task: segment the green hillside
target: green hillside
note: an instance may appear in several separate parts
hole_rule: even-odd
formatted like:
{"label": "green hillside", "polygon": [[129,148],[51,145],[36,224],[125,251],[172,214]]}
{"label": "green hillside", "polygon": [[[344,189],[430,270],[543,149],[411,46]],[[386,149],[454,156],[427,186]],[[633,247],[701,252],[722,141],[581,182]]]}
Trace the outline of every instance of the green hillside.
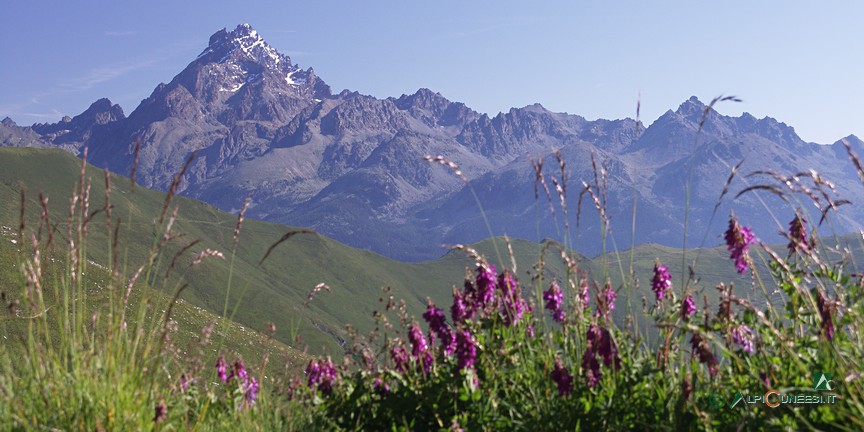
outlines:
{"label": "green hillside", "polygon": [[[277,325],[276,340],[295,346],[295,332],[313,353],[339,354],[345,325],[350,323],[363,334],[374,328],[373,311],[382,309],[383,287],[391,287],[389,296],[405,300],[408,313],[420,319],[428,296],[441,306],[449,306],[452,286],[461,286],[461,277],[472,262],[463,251],[451,251],[438,260],[421,263],[401,263],[365,250],[352,248],[316,234],[298,234],[276,247],[264,263],[259,264],[269,246],[295,228],[247,219],[244,223],[232,271],[230,293],[228,288],[233,230],[238,218],[198,201],[176,196],[171,205],[180,207],[175,228],[186,235],[176,243],[175,250],[197,238],[201,240],[192,250],[215,249],[224,253],[226,260],[210,260],[207,265],[191,269],[187,276],[189,286],[181,297],[192,306],[221,315],[228,295],[229,316],[241,325],[261,331],[269,321]],[[26,209],[28,224],[36,220],[40,211],[38,192],[48,196],[52,222],[58,223],[57,235],[62,237],[71,190],[80,175],[80,160],[60,150],[0,148],[0,223],[9,229],[3,232],[9,237],[17,230],[21,184],[26,190]],[[156,226],[166,194],[141,187],[130,188],[129,178],[111,174],[113,218],[121,220],[127,240],[123,251],[130,273],[145,259],[158,231]],[[696,273],[701,279],[696,287],[715,299],[717,283],[735,281],[738,294],[759,299],[752,280],[737,275],[723,247],[688,251],[688,262],[699,256]],[[681,287],[681,250],[648,244],[633,249],[633,274],[639,282],[630,305],[638,318],[643,295],[653,304],[650,282],[655,258],[669,266],[676,287]],[[629,279],[630,253],[625,251],[588,259],[573,253],[582,268],[590,272],[595,279],[602,280],[607,274],[615,286],[620,285],[622,273]],[[544,245],[514,238],[511,243],[521,281],[528,284]],[[105,217],[98,216],[86,251],[95,264],[106,265],[109,237],[102,227]],[[496,237],[471,246],[500,267],[494,242],[507,268],[511,263],[504,239]],[[85,174],[92,182],[90,209],[98,209],[104,205],[104,172],[89,165]],[[545,252],[546,277],[565,274],[565,268],[557,248],[550,245]],[[0,281],[5,286],[18,282],[14,258],[7,249],[0,249],[3,268]],[[327,283],[332,292],[320,291],[307,306],[308,293],[319,283]],[[617,313],[620,318],[627,312],[625,292],[620,292]],[[156,272],[149,285],[157,286],[160,272]],[[238,209],[244,197],[237,197]]]}

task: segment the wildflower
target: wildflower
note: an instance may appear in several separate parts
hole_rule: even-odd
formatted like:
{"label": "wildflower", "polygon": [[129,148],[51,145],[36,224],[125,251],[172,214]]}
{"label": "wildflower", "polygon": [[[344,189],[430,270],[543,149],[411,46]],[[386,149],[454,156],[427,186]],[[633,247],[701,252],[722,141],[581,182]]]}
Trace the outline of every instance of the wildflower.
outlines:
{"label": "wildflower", "polygon": [[429,325],[430,331],[440,336],[441,333],[447,328],[446,323],[446,318],[442,310],[438,308],[430,301],[427,306],[427,311],[422,315],[423,317]]}
{"label": "wildflower", "polygon": [[477,268],[478,274],[476,278],[477,291],[476,306],[478,309],[482,309],[485,305],[493,303],[496,286],[496,271],[494,265],[489,265],[488,268],[484,266],[480,266]]}
{"label": "wildflower", "polygon": [[223,383],[228,381],[227,370],[227,365],[225,361],[224,356],[219,356],[221,357],[217,360],[216,365],[217,373],[219,378]]}
{"label": "wildflower", "polygon": [[718,371],[718,366],[716,358],[710,349],[707,342],[702,337],[699,333],[694,333],[690,342],[692,350],[698,357],[701,363],[706,364],[709,369],[709,373],[712,377],[716,375]]}
{"label": "wildflower", "polygon": [[503,293],[503,308],[504,324],[507,326],[517,323],[523,315],[525,307],[521,294],[521,290],[515,277],[506,269],[499,277],[498,284],[501,288]]}
{"label": "wildflower", "polygon": [[598,309],[595,316],[600,317],[608,317],[610,312],[614,310],[614,303],[616,296],[616,294],[610,283],[607,282],[606,286],[604,288],[600,293],[600,296],[598,296]]}
{"label": "wildflower", "polygon": [[385,395],[389,395],[390,391],[389,385],[386,384],[380,376],[376,378],[373,386],[375,391],[379,394],[383,396]]}
{"label": "wildflower", "polygon": [[602,328],[600,332],[601,336],[602,336],[596,349],[599,354],[603,359],[604,363],[607,367],[610,366],[617,370],[620,369],[620,358],[617,352],[617,347],[608,329]]}
{"label": "wildflower", "polygon": [[446,354],[451,355],[455,350],[456,337],[446,323],[446,319],[442,310],[434,306],[430,301],[427,307],[427,311],[423,314],[423,318],[426,320],[430,327],[430,343],[434,342],[434,336],[438,336],[441,340],[441,344]]}
{"label": "wildflower", "polygon": [[244,395],[247,405],[251,406],[255,403],[259,389],[259,383],[254,377],[250,377],[243,387],[244,389]]}
{"label": "wildflower", "polygon": [[180,386],[181,392],[185,392],[185,391],[188,387],[193,380],[194,382],[194,378],[190,377],[186,374],[182,374],[180,378]]}
{"label": "wildflower", "polygon": [[799,249],[806,251],[810,248],[808,243],[806,227],[805,225],[807,221],[803,218],[796,214],[796,216],[789,224],[789,233],[790,241],[787,246],[790,253],[793,253]]}
{"label": "wildflower", "polygon": [[526,334],[531,338],[535,337],[535,332],[533,324],[529,324],[526,328]]}
{"label": "wildflower", "polygon": [[549,289],[543,292],[543,297],[546,303],[545,308],[551,311],[553,319],[557,322],[563,322],[565,314],[561,307],[563,300],[563,293],[557,283],[558,282],[553,281]]}
{"label": "wildflower", "polygon": [[232,378],[236,377],[240,380],[245,383],[248,379],[246,370],[244,365],[241,360],[236,360],[234,366],[234,367],[231,373],[228,378],[228,381],[232,380]]}
{"label": "wildflower", "polygon": [[654,267],[654,276],[652,280],[652,288],[655,293],[658,302],[663,300],[666,290],[672,287],[671,276],[668,270],[668,266],[662,265],[657,262]]}
{"label": "wildflower", "polygon": [[725,238],[727,245],[727,249],[730,253],[730,259],[734,260],[738,273],[744,273],[748,267],[748,255],[749,245],[754,242],[755,238],[749,227],[741,226],[734,215],[730,217],[729,226],[725,234]]}
{"label": "wildflower", "polygon": [[688,399],[693,389],[692,384],[685,378],[682,382],[681,387],[683,398],[684,400]]}
{"label": "wildflower", "polygon": [[586,339],[586,349],[583,355],[583,359],[582,366],[588,387],[593,389],[602,377],[598,355],[603,359],[603,363],[608,367],[612,367],[617,370],[620,369],[620,358],[617,352],[617,347],[610,332],[596,324],[591,324],[587,330]]}
{"label": "wildflower", "polygon": [[391,350],[391,357],[394,363],[394,368],[399,371],[406,372],[408,367],[409,357],[408,353],[404,346],[400,344],[394,346]]}
{"label": "wildflower", "polygon": [[431,350],[427,350],[424,355],[420,360],[423,368],[424,374],[428,374],[434,362],[434,357]]}
{"label": "wildflower", "polygon": [[411,327],[409,331],[408,338],[412,346],[412,355],[415,359],[419,359],[422,354],[426,352],[428,348],[428,344],[426,339],[422,331],[419,326],[415,322]]}
{"label": "wildflower", "polygon": [[167,418],[167,407],[164,401],[160,401],[155,407],[155,414],[153,420],[154,423],[157,423],[161,421],[165,421]]}
{"label": "wildflower", "polygon": [[696,312],[696,307],[695,302],[692,296],[688,294],[682,302],[681,309],[681,319],[686,320]]}
{"label": "wildflower", "polygon": [[614,311],[614,304],[616,296],[616,293],[608,283],[606,287],[605,294],[606,303],[609,312]]}
{"label": "wildflower", "polygon": [[752,354],[754,350],[753,335],[753,331],[747,326],[742,324],[731,329],[731,333],[733,342],[744,351]]}
{"label": "wildflower", "polygon": [[[338,380],[338,373],[329,356],[326,361],[319,361],[313,358],[307,367],[306,372],[308,376],[308,384],[309,388],[314,390],[316,388],[324,394],[327,395],[331,392],[333,384]],[[254,403],[254,397],[257,396],[258,388],[258,384],[253,377],[254,387],[254,393],[251,385],[244,387],[250,390],[246,393],[247,399],[252,396]]]}
{"label": "wildflower", "polygon": [[821,326],[827,340],[833,340],[834,336],[834,328],[832,316],[832,308],[822,291],[819,291],[817,295],[817,306],[822,322]]}
{"label": "wildflower", "polygon": [[592,348],[589,346],[583,355],[582,368],[585,375],[586,385],[590,388],[594,388],[602,377],[602,373],[600,369],[600,365]]}
{"label": "wildflower", "polygon": [[451,307],[451,315],[453,322],[457,324],[462,322],[468,318],[468,306],[466,303],[465,298],[462,292],[457,290],[454,287],[453,296],[453,303]]}
{"label": "wildflower", "polygon": [[551,374],[551,378],[557,385],[559,392],[559,396],[566,396],[572,393],[574,385],[573,384],[573,378],[569,372],[559,359],[556,359],[555,366]]}
{"label": "wildflower", "polygon": [[308,379],[307,383],[310,388],[314,389],[317,385],[320,379],[321,370],[317,359],[311,359],[305,371],[306,376],[307,375]]}
{"label": "wildflower", "polygon": [[338,378],[338,372],[335,367],[330,358],[328,356],[326,363],[322,362],[320,372],[321,370],[320,384],[319,382],[318,389],[327,396],[331,391],[333,386]]}
{"label": "wildflower", "polygon": [[766,388],[771,388],[771,380],[767,373],[768,372],[762,371],[761,370],[759,376],[761,381],[765,384]]}
{"label": "wildflower", "polygon": [[589,291],[589,286],[587,278],[582,278],[580,282],[580,286],[579,297],[581,300],[583,310],[587,310],[588,305],[590,300]]}
{"label": "wildflower", "polygon": [[457,361],[459,369],[464,369],[472,367],[475,364],[477,355],[476,345],[469,330],[465,329],[460,329],[457,334]]}

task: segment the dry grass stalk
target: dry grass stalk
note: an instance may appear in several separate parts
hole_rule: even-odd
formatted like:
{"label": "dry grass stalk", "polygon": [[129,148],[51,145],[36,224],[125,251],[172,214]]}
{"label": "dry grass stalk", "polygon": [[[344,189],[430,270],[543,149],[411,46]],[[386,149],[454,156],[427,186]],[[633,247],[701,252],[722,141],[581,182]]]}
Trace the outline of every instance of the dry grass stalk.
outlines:
{"label": "dry grass stalk", "polygon": [[133,159],[132,167],[130,175],[130,188],[134,189],[136,182],[136,175],[138,163],[139,162],[140,144],[141,144],[140,139],[137,139],[135,143]]}
{"label": "dry grass stalk", "polygon": [[274,249],[280,244],[294,236],[300,234],[317,234],[315,231],[306,229],[302,229],[298,230],[294,230],[290,231],[285,234],[277,241],[269,247],[264,256],[259,262],[259,265],[263,263],[269,256]]}
{"label": "dry grass stalk", "polygon": [[174,268],[177,264],[181,256],[183,255],[190,249],[202,241],[200,239],[196,239],[185,246],[180,250],[176,252],[165,274],[163,279],[167,279]]}
{"label": "dry grass stalk", "polygon": [[38,236],[41,242],[41,237],[42,225],[44,221],[44,223],[47,231],[48,239],[46,246],[48,248],[52,248],[54,239],[53,231],[53,227],[51,226],[48,209],[48,197],[44,196],[42,192],[39,192],[39,198],[42,212],[40,218],[39,234]]}
{"label": "dry grass stalk", "polygon": [[240,210],[233,234],[232,241],[232,251],[236,251],[238,243],[240,233],[245,216],[245,214],[251,202],[252,193],[250,193],[245,200]]}
{"label": "dry grass stalk", "polygon": [[206,248],[197,255],[193,260],[189,266],[187,266],[187,269],[196,266],[202,262],[206,258],[211,257],[215,257],[224,260],[224,254],[217,250]]}
{"label": "dry grass stalk", "polygon": [[161,211],[158,223],[160,226],[164,221],[164,217],[181,181],[186,172],[197,155],[197,151],[193,151],[187,159],[180,171],[175,176],[169,188]]}
{"label": "dry grass stalk", "polygon": [[457,164],[451,161],[440,155],[436,156],[427,155],[422,158],[428,162],[437,163],[449,167],[457,177],[467,184],[468,180],[459,168]]}
{"label": "dry grass stalk", "polygon": [[307,300],[304,304],[308,306],[314,298],[317,293],[323,289],[324,290],[328,292],[332,292],[330,287],[324,283],[318,283],[310,292]]}

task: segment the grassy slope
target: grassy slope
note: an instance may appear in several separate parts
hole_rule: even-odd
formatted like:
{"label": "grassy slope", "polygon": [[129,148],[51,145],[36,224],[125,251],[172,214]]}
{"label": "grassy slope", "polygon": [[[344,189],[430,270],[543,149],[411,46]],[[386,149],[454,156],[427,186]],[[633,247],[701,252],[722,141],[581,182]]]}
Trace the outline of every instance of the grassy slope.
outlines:
{"label": "grassy slope", "polygon": [[[460,284],[466,267],[472,264],[463,252],[454,251],[437,260],[421,263],[400,263],[368,251],[351,248],[320,235],[298,235],[280,245],[262,266],[258,264],[267,248],[292,228],[248,219],[244,225],[235,262],[229,307],[236,306],[235,322],[261,330],[267,322],[274,322],[278,328],[276,339],[293,345],[292,327],[308,343],[312,352],[340,353],[337,341],[331,334],[344,335],[343,326],[349,322],[365,334],[373,327],[372,311],[381,309],[382,286],[390,286],[395,299],[405,299],[409,314],[419,317],[429,296],[441,307],[449,305],[451,286]],[[71,186],[78,178],[81,161],[62,151],[2,148],[0,152],[0,200],[5,203],[0,211],[0,224],[15,228],[18,220],[19,183],[23,178],[27,192],[27,209],[32,221],[38,213],[38,190],[49,196],[53,222],[64,220]],[[226,261],[211,260],[206,267],[193,269],[189,276],[190,285],[183,297],[193,305],[221,315],[225,300],[232,238],[236,217],[199,201],[177,197],[173,203],[180,206],[178,229],[188,234],[180,243],[202,238],[195,251],[208,247],[225,252]],[[131,191],[128,179],[112,175],[114,213],[125,221],[131,210],[133,223],[127,251],[129,263],[142,263],[155,235],[155,222],[163,206],[164,194],[138,187]],[[634,248],[634,272],[640,283],[631,303],[635,313],[641,309],[641,296],[653,303],[650,281],[655,258],[670,266],[676,290],[681,288],[681,250],[648,244]],[[722,246],[701,251],[697,273],[702,279],[699,285],[709,297],[717,296],[713,286],[722,281],[735,281],[739,295],[761,296],[750,279],[737,276]],[[629,252],[596,257],[592,260],[578,257],[595,278],[602,279],[607,273],[617,287],[621,279],[618,258],[626,274],[629,266]],[[526,273],[538,260],[542,245],[514,238],[512,244],[523,283],[529,280]],[[107,237],[102,230],[94,228],[88,252],[97,263],[106,263]],[[103,172],[88,166],[87,176],[93,181],[91,209],[101,207],[104,201]],[[505,243],[500,239],[491,239],[472,245],[500,267],[492,242],[496,242],[507,267],[510,263]],[[550,248],[546,253],[548,274],[563,274],[564,268],[556,249]],[[328,284],[333,292],[320,292],[309,306],[305,305],[309,291],[320,282]],[[0,268],[10,269],[9,256],[0,255]],[[626,311],[624,293],[619,293],[619,314]],[[697,255],[692,249],[688,254],[688,261]]]}
{"label": "grassy slope", "polygon": [[[340,334],[345,323],[353,323],[360,331],[367,332],[373,327],[372,311],[383,307],[379,301],[382,286],[392,286],[394,298],[405,298],[410,313],[419,317],[428,295],[441,302],[449,300],[450,285],[442,285],[434,273],[437,269],[423,265],[404,265],[373,253],[348,247],[319,235],[298,235],[281,244],[262,266],[258,264],[267,248],[291,228],[247,219],[244,225],[234,266],[229,309],[236,307],[235,321],[255,329],[263,329],[268,321],[277,325],[276,339],[293,344],[292,328],[296,329],[313,352],[340,352],[336,339],[318,328]],[[30,224],[39,216],[38,191],[48,196],[52,222],[61,222],[57,235],[63,234],[71,187],[79,177],[80,161],[65,152],[30,149],[1,148],[0,157],[0,224],[14,229],[18,226],[19,186],[22,181],[27,191],[26,208]],[[193,250],[197,252],[207,247],[225,252],[226,261],[210,260],[207,267],[194,267],[187,276],[190,284],[182,297],[193,305],[220,314],[224,306],[230,262],[230,252],[236,218],[199,201],[177,197],[172,205],[180,205],[179,217],[174,229],[187,234],[168,255],[193,239],[203,239]],[[144,261],[156,235],[155,222],[163,206],[164,194],[138,187],[131,191],[128,179],[112,175],[114,215],[122,220],[126,232],[125,250],[130,274]],[[92,228],[87,251],[92,260],[103,265],[107,264],[108,237],[103,227],[104,218],[98,217]],[[86,176],[92,179],[90,210],[100,208],[104,202],[104,173],[89,166]],[[308,307],[304,304],[310,291],[318,282],[326,282],[332,289],[331,293],[321,292]],[[150,283],[155,286],[161,281],[159,274]],[[132,224],[126,223],[130,212]]]}

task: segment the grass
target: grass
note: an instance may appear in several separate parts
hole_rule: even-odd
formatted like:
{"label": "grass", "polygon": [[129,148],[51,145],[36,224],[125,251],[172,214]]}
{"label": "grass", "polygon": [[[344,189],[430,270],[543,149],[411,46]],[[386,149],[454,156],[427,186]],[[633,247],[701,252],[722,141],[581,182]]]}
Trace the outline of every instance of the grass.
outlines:
{"label": "grass", "polygon": [[[793,248],[751,243],[733,217],[727,237],[728,248],[740,251],[746,271],[736,270],[725,247],[683,251],[649,244],[588,259],[557,244],[497,238],[455,249],[437,261],[404,265],[291,227],[246,220],[240,232],[237,218],[195,201],[130,186],[129,180],[99,171],[59,151],[0,149],[0,199],[13,204],[0,209],[0,282],[8,312],[2,323],[3,336],[13,340],[0,356],[0,418],[9,419],[6,429],[121,430],[383,430],[526,430],[547,429],[653,430],[806,429],[859,430],[864,427],[864,395],[859,368],[864,346],[856,331],[864,322],[864,286],[854,264],[864,249],[861,242],[835,236],[811,244],[792,232]],[[839,403],[810,405],[750,403],[731,407],[726,398],[736,392],[749,396],[773,394],[836,397]],[[663,298],[654,296],[655,264],[682,262]],[[593,183],[584,187],[602,217],[605,202],[601,170]],[[832,388],[814,388],[817,372],[833,375]],[[622,295],[632,292],[645,299],[622,308]],[[230,369],[217,374],[216,357]],[[689,295],[698,307],[683,309]],[[99,179],[111,179],[110,195]],[[306,345],[312,355],[292,347]]]}

